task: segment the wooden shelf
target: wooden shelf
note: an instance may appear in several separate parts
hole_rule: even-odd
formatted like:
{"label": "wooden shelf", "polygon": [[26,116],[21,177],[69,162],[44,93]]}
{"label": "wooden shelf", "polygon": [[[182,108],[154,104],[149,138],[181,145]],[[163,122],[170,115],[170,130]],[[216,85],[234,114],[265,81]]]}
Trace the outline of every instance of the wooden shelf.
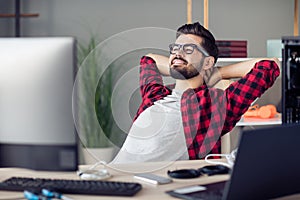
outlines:
{"label": "wooden shelf", "polygon": [[[19,15],[21,16],[19,17],[39,17],[39,14],[37,13],[24,13]],[[0,14],[0,18],[14,18],[18,16],[15,14]]]}
{"label": "wooden shelf", "polygon": [[[241,62],[253,59],[255,58],[218,58],[216,66],[221,66],[225,65],[230,64]],[[282,58],[278,58],[279,61],[282,61]]]}
{"label": "wooden shelf", "polygon": [[216,61],[221,62],[240,62],[250,60],[254,58],[218,58],[218,60]]}
{"label": "wooden shelf", "polygon": [[7,13],[1,14],[0,12],[0,18],[14,18],[15,20],[15,37],[20,37],[21,35],[21,18],[28,18],[35,17],[39,17],[39,14],[37,13],[21,13],[21,0],[15,0],[15,12],[13,13]]}

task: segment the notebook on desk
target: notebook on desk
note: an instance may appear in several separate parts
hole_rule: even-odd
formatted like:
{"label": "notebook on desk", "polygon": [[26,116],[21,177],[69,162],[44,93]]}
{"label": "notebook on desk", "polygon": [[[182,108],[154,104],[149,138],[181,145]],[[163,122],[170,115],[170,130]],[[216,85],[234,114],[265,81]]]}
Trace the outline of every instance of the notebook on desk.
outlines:
{"label": "notebook on desk", "polygon": [[173,196],[185,199],[244,199],[242,200],[251,199],[269,199],[297,193],[300,193],[300,172],[300,158],[299,154],[300,138],[300,124],[298,125],[285,125],[268,128],[244,131],[241,136],[239,147],[234,167],[232,171],[230,181],[215,183],[207,185],[201,185],[206,188],[202,189],[200,187],[189,190],[176,190],[168,191],[167,193]]}

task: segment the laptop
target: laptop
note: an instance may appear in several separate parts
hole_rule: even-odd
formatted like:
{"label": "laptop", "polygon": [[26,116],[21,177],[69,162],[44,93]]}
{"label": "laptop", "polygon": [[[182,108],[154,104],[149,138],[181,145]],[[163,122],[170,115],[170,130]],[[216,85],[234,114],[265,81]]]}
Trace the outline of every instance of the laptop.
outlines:
{"label": "laptop", "polygon": [[[227,200],[236,199],[240,200],[255,199],[269,199],[297,193],[300,193],[300,158],[299,154],[300,144],[300,124],[295,124],[291,125],[283,125],[270,128],[265,128],[253,130],[243,131],[239,142],[239,146],[234,167],[231,173],[230,181],[214,183],[206,185],[201,185],[200,188],[186,192],[181,192],[185,190],[178,190],[167,191],[167,193],[173,196],[184,199],[218,199]],[[206,188],[201,190],[202,186]]]}

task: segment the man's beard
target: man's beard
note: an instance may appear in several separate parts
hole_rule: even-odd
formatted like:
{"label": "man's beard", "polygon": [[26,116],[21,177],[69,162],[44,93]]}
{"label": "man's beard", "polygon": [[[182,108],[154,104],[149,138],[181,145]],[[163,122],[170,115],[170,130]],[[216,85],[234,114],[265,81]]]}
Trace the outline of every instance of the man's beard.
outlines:
{"label": "man's beard", "polygon": [[199,74],[204,62],[204,59],[201,59],[200,62],[197,67],[194,67],[194,65],[192,65],[184,67],[175,67],[177,66],[170,67],[170,74],[174,79],[185,80],[190,79],[199,75]]}

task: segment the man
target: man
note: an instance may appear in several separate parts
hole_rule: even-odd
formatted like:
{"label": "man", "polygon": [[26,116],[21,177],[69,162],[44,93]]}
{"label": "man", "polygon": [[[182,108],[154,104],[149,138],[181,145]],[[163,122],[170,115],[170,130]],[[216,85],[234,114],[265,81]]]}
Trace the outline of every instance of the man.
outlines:
{"label": "man", "polygon": [[[122,148],[112,163],[155,161],[168,161],[182,159],[200,159],[211,153],[220,153],[221,142],[220,137],[232,129],[254,100],[262,95],[274,82],[279,75],[279,61],[275,59],[257,59],[222,67],[214,67],[218,57],[218,51],[213,35],[206,29],[198,23],[184,25],[178,29],[175,43],[170,45],[170,54],[169,59],[160,55],[150,54],[141,58],[140,65],[140,88],[142,99],[142,103],[139,108],[133,124]],[[224,90],[208,87],[223,79],[231,78],[241,78]],[[167,87],[163,85],[162,75],[174,77],[175,85]]]}

